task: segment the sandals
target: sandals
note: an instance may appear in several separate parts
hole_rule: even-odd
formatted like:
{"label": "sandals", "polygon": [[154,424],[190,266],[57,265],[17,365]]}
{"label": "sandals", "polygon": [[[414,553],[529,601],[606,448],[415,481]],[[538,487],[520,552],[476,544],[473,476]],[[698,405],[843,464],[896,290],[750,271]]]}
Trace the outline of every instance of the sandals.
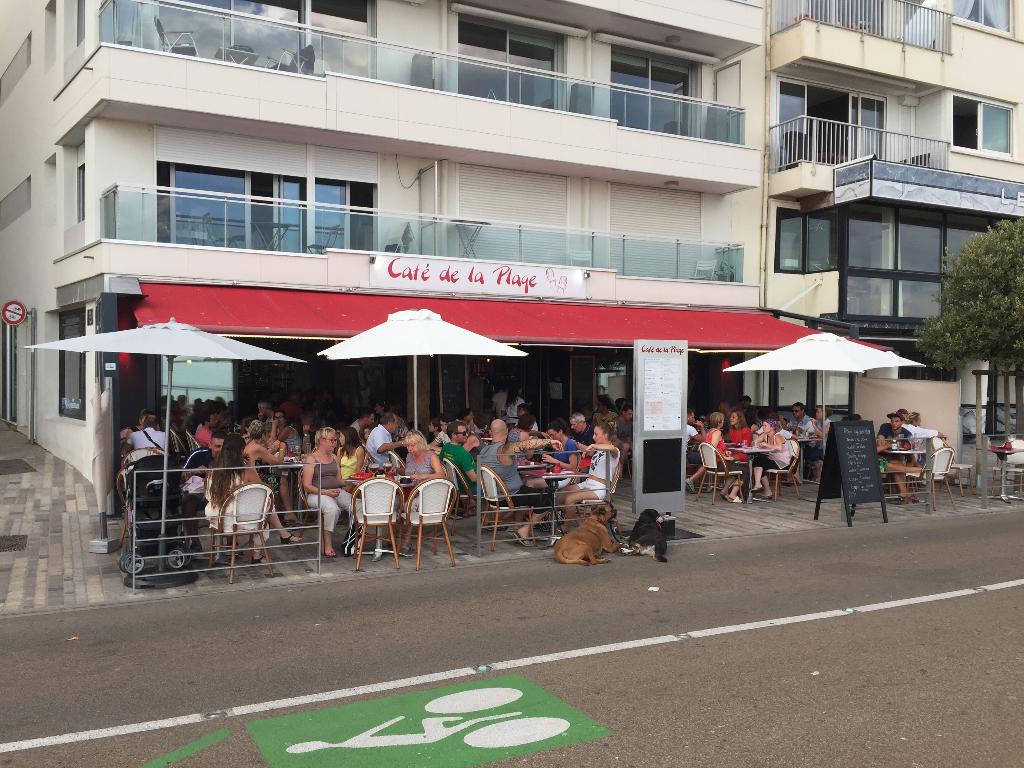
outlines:
{"label": "sandals", "polygon": [[521,545],[525,547],[532,547],[536,545],[526,538],[521,536],[515,529],[511,533],[513,540],[517,542]]}
{"label": "sandals", "polygon": [[298,544],[303,542],[302,536],[295,534],[290,534],[286,537],[280,534],[279,535],[281,544]]}
{"label": "sandals", "polygon": [[327,551],[322,551],[322,557],[329,559],[334,559],[338,557],[337,552],[333,550]]}

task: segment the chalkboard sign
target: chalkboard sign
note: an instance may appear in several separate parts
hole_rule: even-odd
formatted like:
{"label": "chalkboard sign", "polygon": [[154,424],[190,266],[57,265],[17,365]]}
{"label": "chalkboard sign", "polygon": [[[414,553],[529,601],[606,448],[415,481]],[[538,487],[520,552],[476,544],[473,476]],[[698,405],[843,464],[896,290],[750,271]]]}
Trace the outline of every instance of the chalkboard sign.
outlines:
{"label": "chalkboard sign", "polygon": [[883,522],[888,522],[877,452],[873,423],[868,421],[843,421],[830,423],[814,518],[818,519],[822,500],[842,498],[847,524],[852,527],[852,518],[858,504],[879,502],[881,506]]}
{"label": "chalkboard sign", "polygon": [[438,369],[441,412],[441,417],[455,419],[467,405],[466,380],[466,358],[462,356],[438,356]]}
{"label": "chalkboard sign", "polygon": [[683,461],[683,438],[669,438],[665,439],[643,439],[644,460],[643,464],[642,491],[646,494],[677,492],[682,491]]}

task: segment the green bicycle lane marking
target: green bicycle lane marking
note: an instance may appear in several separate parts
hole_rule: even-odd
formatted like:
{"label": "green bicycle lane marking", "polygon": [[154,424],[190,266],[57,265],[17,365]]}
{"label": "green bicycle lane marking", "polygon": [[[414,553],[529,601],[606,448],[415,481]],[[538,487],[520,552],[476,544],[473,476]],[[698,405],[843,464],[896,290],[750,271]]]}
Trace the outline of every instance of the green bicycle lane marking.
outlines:
{"label": "green bicycle lane marking", "polygon": [[612,732],[521,676],[513,675],[249,722],[246,727],[270,768],[310,768],[359,767],[418,768],[426,764],[442,765],[448,768],[465,768],[611,736]]}
{"label": "green bicycle lane marking", "polygon": [[194,754],[230,736],[230,731],[225,728],[203,737],[171,752],[158,757],[144,764],[141,768],[165,768]]}

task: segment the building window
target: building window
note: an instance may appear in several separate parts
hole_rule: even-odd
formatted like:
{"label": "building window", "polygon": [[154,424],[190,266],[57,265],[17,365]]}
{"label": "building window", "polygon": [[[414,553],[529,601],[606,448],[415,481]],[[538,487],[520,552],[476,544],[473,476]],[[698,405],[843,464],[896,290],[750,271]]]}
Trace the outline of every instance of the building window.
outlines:
{"label": "building window", "polygon": [[893,281],[888,279],[858,276],[850,276],[847,281],[847,314],[858,316],[892,316],[893,303],[892,299]]}
{"label": "building window", "polygon": [[776,271],[781,272],[793,272],[798,273],[802,271],[803,253],[803,216],[798,212],[785,209],[777,209],[777,226],[776,249],[777,260]]}
{"label": "building window", "polygon": [[1011,150],[1010,134],[1011,128],[1011,112],[1009,108],[954,95],[953,106],[953,144],[958,147],[1009,154]]}
{"label": "building window", "polygon": [[76,178],[76,213],[77,221],[81,222],[85,220],[86,208],[86,168],[84,163],[77,167]]}
{"label": "building window", "polygon": [[76,0],[76,45],[80,45],[84,42],[85,36],[86,10],[86,0]]}
{"label": "building window", "polygon": [[939,296],[940,286],[939,282],[900,280],[899,285],[899,316],[906,318],[924,318],[936,316],[939,310]]}
{"label": "building window", "polygon": [[856,267],[891,270],[895,268],[895,209],[861,205],[851,205],[849,214],[848,229],[849,266]]}
{"label": "building window", "polygon": [[953,5],[954,14],[958,17],[1004,31],[1010,31],[1010,0],[954,0]]}
{"label": "building window", "polygon": [[[696,64],[682,59],[658,58],[613,48],[611,64],[611,79],[612,83],[647,92],[654,92],[693,97],[698,93],[699,69]],[[611,94],[611,117],[623,126],[645,130],[654,130],[672,133],[680,133],[683,124],[693,117],[680,107],[680,102],[674,99],[653,97],[648,93],[633,92],[625,89],[614,89]]]}
{"label": "building window", "polygon": [[[557,70],[558,38],[535,30],[521,30],[493,25],[459,16],[458,34],[460,54],[499,63],[553,72]],[[555,79],[546,75],[510,70],[503,67],[469,62],[459,62],[459,94],[554,109],[556,96]]]}
{"label": "building window", "polygon": [[313,26],[344,32],[357,34],[366,36],[370,35],[370,12],[369,3],[365,0],[311,0],[309,23]]}
{"label": "building window", "polygon": [[898,261],[900,270],[928,272],[936,273],[940,271],[942,252],[942,214],[936,212],[902,209],[899,216],[899,240]]}
{"label": "building window", "polygon": [[777,209],[776,272],[808,273],[837,270],[839,261],[838,218],[837,210],[820,211],[805,215],[793,210]]}
{"label": "building window", "polygon": [[[59,413],[64,416],[84,420],[86,416],[85,405],[85,354],[60,351],[59,356]],[[85,335],[85,308],[59,313],[59,336],[61,340],[79,337]]]}
{"label": "building window", "polygon": [[838,215],[835,209],[808,214],[806,218],[806,258],[805,271],[809,273],[834,270],[838,269],[839,257]]}
{"label": "building window", "polygon": [[948,214],[946,229],[946,250],[950,268],[958,259],[963,247],[968,240],[986,231],[989,222],[984,218],[955,214]]}

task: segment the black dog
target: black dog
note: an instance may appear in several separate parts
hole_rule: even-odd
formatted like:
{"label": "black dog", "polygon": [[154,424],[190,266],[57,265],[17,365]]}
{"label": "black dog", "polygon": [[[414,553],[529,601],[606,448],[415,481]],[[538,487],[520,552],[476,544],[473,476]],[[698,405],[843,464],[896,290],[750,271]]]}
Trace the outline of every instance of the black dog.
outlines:
{"label": "black dog", "polygon": [[667,563],[667,543],[660,525],[661,517],[657,511],[652,509],[647,509],[642,512],[634,526],[623,552],[629,554],[652,555],[657,562]]}

